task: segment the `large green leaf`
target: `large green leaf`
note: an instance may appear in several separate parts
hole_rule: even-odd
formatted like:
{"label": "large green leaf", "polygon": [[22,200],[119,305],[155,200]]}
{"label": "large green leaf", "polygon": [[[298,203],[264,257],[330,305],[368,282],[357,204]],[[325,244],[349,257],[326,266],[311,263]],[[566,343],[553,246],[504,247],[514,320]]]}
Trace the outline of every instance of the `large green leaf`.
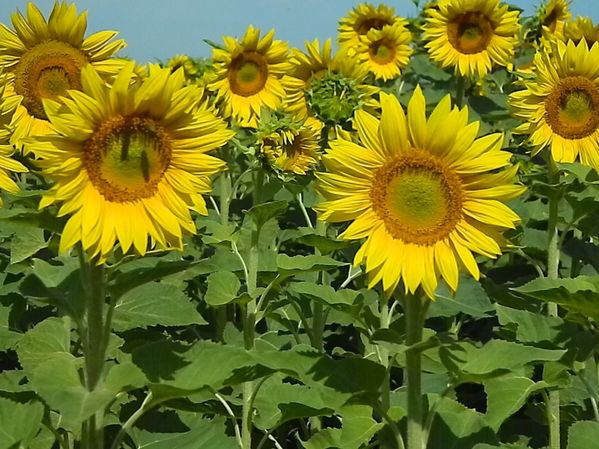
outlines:
{"label": "large green leaf", "polygon": [[588,449],[595,448],[599,440],[599,423],[594,421],[580,421],[571,425],[568,431],[568,442],[567,449]]}
{"label": "large green leaf", "polygon": [[516,329],[516,337],[518,341],[525,343],[556,342],[559,336],[567,330],[564,327],[565,323],[561,318],[548,316],[544,314],[531,312],[503,306],[499,304],[495,304],[495,306],[500,324],[503,326],[513,325]]}
{"label": "large green leaf", "polygon": [[11,263],[18,263],[28,258],[47,246],[47,244],[44,238],[44,232],[41,228],[26,226],[19,226],[11,239]]}
{"label": "large green leaf", "polygon": [[44,412],[44,408],[42,404],[38,402],[19,403],[0,397],[0,449],[8,449],[20,443],[19,447],[28,447],[29,442],[35,437],[40,428]]}
{"label": "large green leaf", "polygon": [[125,330],[137,327],[145,327],[154,325],[173,326],[179,326],[193,324],[206,324],[205,320],[197,311],[195,306],[184,293],[173,285],[156,282],[151,282],[132,289],[119,298],[115,307],[113,325],[116,330]]}
{"label": "large green leaf", "polygon": [[217,306],[227,304],[234,301],[236,298],[241,285],[239,278],[234,273],[227,271],[219,271],[209,275],[207,279],[207,290],[204,299],[210,306]]}
{"label": "large green leaf", "polygon": [[342,266],[347,264],[336,260],[330,257],[326,256],[311,255],[307,256],[295,256],[291,257],[284,254],[279,254],[277,257],[277,265],[281,274],[289,276],[301,273],[328,270]]}
{"label": "large green leaf", "polygon": [[70,342],[71,326],[70,319],[66,317],[51,317],[39,323],[33,328],[27,331],[17,346],[17,352],[19,357],[19,361],[28,376],[39,364],[40,364],[55,356],[60,356],[70,353]]}
{"label": "large green leaf", "polygon": [[476,318],[480,318],[490,316],[493,310],[493,306],[484,290],[479,283],[470,277],[466,276],[461,276],[458,290],[454,296],[450,293],[444,283],[441,283],[436,293],[436,301],[432,302],[427,313],[427,317],[448,316],[453,316],[459,313],[464,313]]}

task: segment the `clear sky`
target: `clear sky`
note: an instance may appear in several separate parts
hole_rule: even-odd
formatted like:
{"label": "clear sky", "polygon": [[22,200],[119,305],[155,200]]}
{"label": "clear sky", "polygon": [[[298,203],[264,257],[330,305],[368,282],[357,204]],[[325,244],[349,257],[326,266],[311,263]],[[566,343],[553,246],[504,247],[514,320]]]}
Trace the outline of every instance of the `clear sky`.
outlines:
{"label": "clear sky", "polygon": [[[129,46],[120,53],[135,59],[142,63],[166,59],[176,54],[183,53],[202,58],[211,54],[211,49],[202,39],[209,39],[220,43],[222,35],[241,36],[249,24],[265,30],[276,28],[277,38],[288,41],[292,46],[303,47],[304,40],[335,38],[338,20],[359,1],[353,0],[79,0],[75,2],[79,11],[88,10],[88,33],[107,29],[118,30]],[[574,14],[590,16],[594,22],[599,22],[599,0],[573,0],[571,7]],[[17,8],[25,12],[27,0],[0,0],[0,22],[10,25],[10,16]],[[404,16],[414,16],[417,10],[411,0],[394,0],[383,2],[395,8],[397,14]],[[530,15],[541,0],[512,0],[511,3],[524,9],[526,15]],[[54,0],[39,0],[35,2],[46,16],[53,6]],[[380,2],[371,0],[375,5]]]}

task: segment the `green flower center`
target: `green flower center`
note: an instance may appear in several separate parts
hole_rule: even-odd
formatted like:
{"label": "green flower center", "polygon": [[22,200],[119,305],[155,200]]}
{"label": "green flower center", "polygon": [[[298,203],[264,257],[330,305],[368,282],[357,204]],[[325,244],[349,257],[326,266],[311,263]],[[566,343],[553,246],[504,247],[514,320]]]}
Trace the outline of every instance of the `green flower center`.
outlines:
{"label": "green flower center", "polygon": [[458,175],[446,168],[441,161],[430,154],[411,148],[409,156],[403,155],[380,168],[375,175],[370,193],[374,211],[384,221],[386,229],[393,237],[408,243],[431,245],[445,238],[453,229],[462,216],[462,186]]}
{"label": "green flower center", "polygon": [[360,108],[364,103],[363,99],[364,94],[358,87],[355,79],[346,77],[340,73],[327,72],[320,78],[313,77],[309,89],[306,93],[309,108],[317,118],[326,124],[331,126],[338,125],[342,126],[348,123],[353,116],[354,112]]}
{"label": "green flower center", "polygon": [[394,46],[385,41],[380,41],[373,43],[369,50],[370,56],[373,61],[378,64],[386,64],[391,62],[394,60],[396,52]]}
{"label": "green flower center", "polygon": [[545,100],[545,119],[555,133],[567,139],[578,139],[586,137],[595,132],[599,126],[599,87],[591,79],[580,76],[563,78]]}
{"label": "green flower center", "polygon": [[156,193],[157,186],[169,164],[171,152],[170,141],[163,128],[151,119],[140,117],[124,117],[118,116],[103,123],[100,127],[84,145],[85,150],[84,163],[91,181],[107,200],[117,202],[134,201],[152,196]]}
{"label": "green flower center", "polygon": [[472,11],[459,15],[447,24],[448,39],[452,46],[461,53],[466,54],[472,54],[481,52],[487,48],[493,35],[494,29],[492,22],[481,12]]}
{"label": "green flower center", "polygon": [[232,61],[229,68],[229,83],[233,93],[242,96],[250,96],[259,93],[264,87],[268,78],[268,63],[264,56],[256,52],[244,52]]}

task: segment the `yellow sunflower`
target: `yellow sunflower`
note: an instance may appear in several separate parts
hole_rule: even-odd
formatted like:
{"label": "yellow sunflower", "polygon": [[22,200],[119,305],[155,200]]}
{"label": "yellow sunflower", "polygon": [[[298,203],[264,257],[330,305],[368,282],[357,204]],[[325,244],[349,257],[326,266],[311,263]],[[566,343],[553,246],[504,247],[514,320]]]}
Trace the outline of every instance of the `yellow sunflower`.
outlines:
{"label": "yellow sunflower", "polygon": [[356,52],[357,56],[360,60],[377,79],[389,80],[397,77],[401,74],[401,70],[407,66],[409,62],[409,58],[413,51],[409,44],[411,41],[411,33],[402,25],[396,24],[394,25],[387,25],[380,29],[371,29],[362,39],[360,43],[356,48]]}
{"label": "yellow sunflower", "polygon": [[[17,193],[19,189],[18,185],[11,179],[10,172],[26,172],[27,168],[17,161],[11,158],[14,151],[13,145],[8,144],[12,130],[9,125],[16,110],[20,102],[19,96],[2,97],[0,92],[0,189],[12,193]],[[2,199],[0,196],[0,207],[3,203]]]}
{"label": "yellow sunflower", "polygon": [[512,182],[518,166],[510,166],[510,153],[501,150],[503,139],[502,134],[494,134],[476,139],[480,122],[468,123],[468,109],[452,108],[449,94],[440,102],[427,120],[425,99],[418,85],[409,102],[407,116],[395,96],[381,93],[382,112],[380,120],[362,110],[355,113],[359,144],[340,139],[330,143],[330,149],[322,159],[328,172],[318,174],[318,190],[327,201],[315,207],[321,219],[331,222],[353,221],[340,237],[344,239],[367,239],[355,256],[354,265],[365,263],[370,288],[380,281],[389,295],[402,280],[406,292],[414,292],[421,286],[428,297],[432,298],[441,277],[452,291],[458,290],[458,269],[465,270],[478,280],[479,270],[473,252],[493,258],[501,254],[501,246],[505,243],[501,235],[502,230],[514,227],[520,218],[501,202],[516,198],[525,188]]}
{"label": "yellow sunflower", "polygon": [[173,72],[182,67],[186,78],[188,80],[194,79],[198,72],[198,68],[194,62],[189,56],[185,55],[176,55],[169,59],[166,65],[169,69]]}
{"label": "yellow sunflower", "polygon": [[347,49],[342,49],[333,56],[330,39],[326,40],[321,48],[317,39],[311,43],[305,42],[306,53],[294,48],[290,59],[291,67],[289,73],[283,80],[286,93],[284,109],[302,119],[309,117],[315,117],[324,122],[335,122],[335,124],[342,124],[350,120],[353,116],[354,111],[360,108],[375,108],[379,106],[376,97],[380,88],[365,83],[365,79],[368,74],[368,69],[364,64],[360,64],[355,56],[349,54]]}
{"label": "yellow sunflower", "polygon": [[510,94],[510,102],[516,116],[524,122],[513,133],[528,134],[535,154],[543,148],[549,146],[554,160],[561,162],[574,162],[578,157],[583,164],[593,167],[599,171],[599,97],[599,67],[596,63],[599,57],[599,44],[595,44],[589,49],[583,39],[577,45],[570,41],[566,43],[559,41],[551,50],[545,49],[535,57],[534,68],[534,78],[523,82],[526,89]]}
{"label": "yellow sunflower", "polygon": [[216,92],[217,97],[223,101],[225,115],[233,117],[242,127],[256,127],[261,108],[265,107],[274,110],[281,105],[285,92],[280,80],[289,68],[287,43],[277,40],[273,41],[274,29],[260,39],[260,30],[249,26],[241,42],[231,37],[224,37],[225,49],[213,49],[213,61],[215,70],[214,79],[209,85],[209,89]]}
{"label": "yellow sunflower", "polygon": [[569,9],[569,1],[565,0],[550,0],[539,7],[538,14],[540,23],[542,27],[546,27],[551,33],[561,33],[564,25],[564,21],[568,20],[571,16]]}
{"label": "yellow sunflower", "polygon": [[595,42],[599,42],[599,25],[594,25],[592,21],[589,17],[577,17],[576,19],[565,23],[562,34],[564,41],[572,40],[576,44],[577,44],[584,39],[590,48]]}
{"label": "yellow sunflower", "polygon": [[261,117],[261,122],[257,134],[257,141],[260,153],[266,162],[276,173],[284,175],[293,173],[299,175],[305,175],[319,160],[321,124],[318,120],[310,119],[299,121],[287,115],[279,116],[275,115],[268,117]]}
{"label": "yellow sunflower", "polygon": [[518,43],[519,22],[518,24],[519,11],[509,11],[507,5],[502,4],[497,0],[439,0],[437,8],[430,8],[426,10],[427,19],[424,28],[424,37],[431,59],[439,63],[442,67],[455,67],[455,73],[465,77],[484,76],[492,70],[493,65],[507,66],[514,54],[515,47]]}
{"label": "yellow sunflower", "polygon": [[399,24],[406,27],[408,21],[395,15],[394,8],[381,4],[375,7],[372,3],[360,3],[349,12],[348,17],[340,18],[338,33],[338,41],[339,45],[344,47],[353,48],[360,43],[361,37],[366,35],[372,29],[381,29],[387,25]]}
{"label": "yellow sunflower", "polygon": [[90,64],[82,69],[82,91],[69,91],[70,99],[63,98],[63,104],[44,99],[45,111],[58,134],[29,138],[33,150],[39,157],[43,175],[56,182],[42,198],[40,208],[56,203],[61,203],[58,216],[71,215],[64,228],[60,244],[61,253],[79,242],[89,255],[100,263],[106,259],[118,240],[124,253],[132,248],[141,255],[146,253],[150,236],[150,247],[181,248],[183,234],[195,234],[195,226],[190,214],[190,209],[202,214],[208,213],[201,195],[210,191],[209,176],[223,169],[225,162],[204,153],[225,144],[234,133],[226,129],[224,122],[206,110],[193,110],[201,94],[197,86],[184,86],[183,70],[172,73],[166,68],[150,67],[148,78],[140,83],[132,83],[135,65],[132,61],[124,67],[111,86],[107,86]]}
{"label": "yellow sunflower", "polygon": [[32,135],[41,135],[53,132],[42,104],[44,99],[57,100],[70,89],[81,89],[81,70],[88,62],[100,73],[107,76],[114,75],[123,66],[121,61],[108,59],[127,44],[122,40],[111,41],[118,33],[114,31],[103,31],[84,38],[87,25],[87,12],[78,15],[74,4],[68,5],[64,2],[56,2],[47,21],[37,7],[32,2],[27,5],[27,18],[18,12],[12,15],[13,30],[0,23],[0,68],[5,70],[8,75],[5,96],[22,95],[22,101],[14,116],[15,129],[10,142],[20,146],[23,138]]}

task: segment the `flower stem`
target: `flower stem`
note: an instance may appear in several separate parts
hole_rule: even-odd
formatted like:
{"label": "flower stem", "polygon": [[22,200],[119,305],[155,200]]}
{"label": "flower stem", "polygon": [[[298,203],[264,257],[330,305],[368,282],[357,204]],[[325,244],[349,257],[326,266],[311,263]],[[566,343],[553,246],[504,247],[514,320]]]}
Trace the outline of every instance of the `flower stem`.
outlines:
{"label": "flower stem", "polygon": [[406,325],[406,343],[408,347],[406,354],[407,388],[407,449],[423,449],[423,415],[421,383],[421,351],[409,349],[422,340],[424,320],[424,301],[429,301],[420,294],[417,294],[404,297],[404,309]]}
{"label": "flower stem", "polygon": [[[550,280],[559,278],[559,266],[560,254],[558,228],[559,204],[561,197],[560,193],[557,189],[549,199],[549,207],[548,230],[549,237],[547,255],[547,276]],[[549,391],[548,400],[546,404],[546,409],[549,428],[549,449],[560,449],[560,398],[559,391]],[[559,171],[551,155],[548,156],[549,181],[550,186],[558,186],[560,178]],[[547,305],[547,312],[549,316],[558,316],[558,307],[556,303],[549,302]]]}
{"label": "flower stem", "polygon": [[456,93],[455,102],[456,106],[460,107],[461,108],[462,107],[464,102],[465,90],[466,78],[460,75],[457,76],[456,85]]}

